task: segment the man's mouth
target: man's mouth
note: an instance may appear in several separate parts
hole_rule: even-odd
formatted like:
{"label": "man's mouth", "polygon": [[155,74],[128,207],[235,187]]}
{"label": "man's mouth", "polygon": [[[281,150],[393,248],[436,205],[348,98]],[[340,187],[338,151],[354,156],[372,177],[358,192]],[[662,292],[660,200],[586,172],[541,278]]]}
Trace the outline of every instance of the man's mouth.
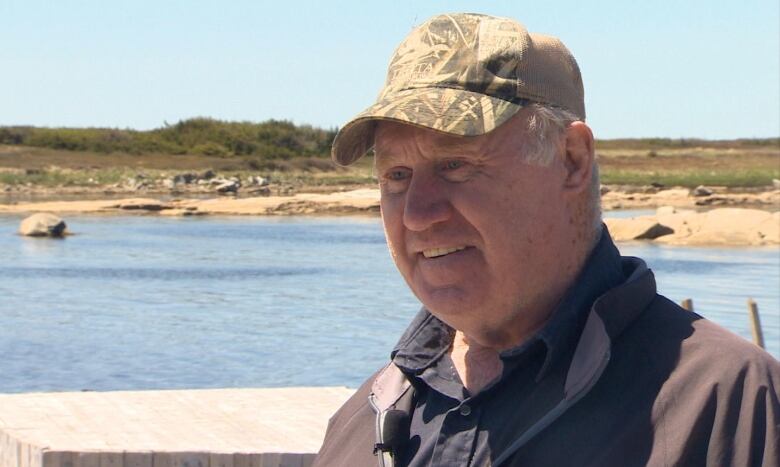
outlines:
{"label": "man's mouth", "polygon": [[456,247],[442,248],[437,248],[427,249],[422,251],[423,255],[427,258],[434,258],[443,256],[452,253],[466,249],[466,246],[460,246]]}

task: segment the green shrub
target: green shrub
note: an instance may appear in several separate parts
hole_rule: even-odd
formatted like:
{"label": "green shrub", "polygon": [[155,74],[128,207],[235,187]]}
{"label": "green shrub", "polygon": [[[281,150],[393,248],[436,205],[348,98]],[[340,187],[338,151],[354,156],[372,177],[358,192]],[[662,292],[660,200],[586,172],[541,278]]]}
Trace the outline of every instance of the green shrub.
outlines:
{"label": "green shrub", "polygon": [[267,159],[288,159],[300,156],[309,157],[327,157],[337,129],[324,130],[307,125],[297,126],[288,121],[270,120],[262,123],[242,122],[228,122],[201,117],[181,121],[175,124],[148,131],[96,128],[80,128],[0,127],[0,144],[5,144],[40,147],[62,150],[89,151],[104,153],[120,152],[134,154],[195,154],[213,156],[254,156]]}
{"label": "green shrub", "polygon": [[210,156],[224,156],[228,154],[228,150],[223,146],[217,143],[213,142],[205,142],[207,143],[197,144],[192,148],[192,152],[195,154]]}

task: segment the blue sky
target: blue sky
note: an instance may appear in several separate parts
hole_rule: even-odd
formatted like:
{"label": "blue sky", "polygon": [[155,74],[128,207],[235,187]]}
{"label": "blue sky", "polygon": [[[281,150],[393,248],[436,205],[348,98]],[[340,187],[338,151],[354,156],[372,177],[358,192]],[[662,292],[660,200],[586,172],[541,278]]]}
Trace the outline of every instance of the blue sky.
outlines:
{"label": "blue sky", "polygon": [[76,1],[0,0],[0,125],[91,126],[148,129],[197,115],[229,120],[261,121],[273,118],[325,127],[338,127],[373,101],[384,79],[385,67],[394,48],[413,26],[440,12],[472,11],[516,18],[530,30],[559,36],[575,54],[583,73],[589,123],[598,137],[698,137],[714,139],[780,136],[780,7],[777,0],[632,2],[628,1],[410,1],[184,1],[176,0]]}

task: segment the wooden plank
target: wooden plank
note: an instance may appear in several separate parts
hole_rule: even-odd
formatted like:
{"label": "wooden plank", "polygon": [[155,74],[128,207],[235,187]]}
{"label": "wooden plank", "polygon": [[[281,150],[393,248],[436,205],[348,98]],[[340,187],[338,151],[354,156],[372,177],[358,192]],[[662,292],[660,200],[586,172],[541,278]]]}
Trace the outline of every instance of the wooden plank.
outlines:
{"label": "wooden plank", "polygon": [[181,452],[179,453],[173,453],[173,460],[172,467],[209,467],[209,454],[201,452]]}
{"label": "wooden plank", "polygon": [[227,453],[211,453],[209,457],[209,467],[234,467],[234,458],[233,454]]}
{"label": "wooden plank", "polygon": [[173,454],[169,452],[154,452],[152,463],[153,467],[173,467]]}
{"label": "wooden plank", "polygon": [[44,450],[42,453],[43,459],[43,467],[60,467],[60,452],[48,450]]}
{"label": "wooden plank", "polygon": [[252,454],[248,453],[235,453],[233,456],[233,463],[234,467],[252,467]]}
{"label": "wooden plank", "polygon": [[43,467],[76,467],[76,460],[78,457],[78,453],[71,451],[63,451],[47,450],[49,449],[43,451]]}
{"label": "wooden plank", "polygon": [[757,303],[751,299],[748,299],[747,303],[748,305],[748,310],[751,324],[751,328],[753,340],[754,343],[763,349],[765,349],[765,344],[758,309]]}
{"label": "wooden plank", "polygon": [[[351,389],[340,388],[298,388],[132,391],[90,393],[0,394],[0,467],[263,467],[262,463],[282,462],[282,458],[271,454],[263,460],[262,453],[314,453],[321,444],[328,418],[352,393]],[[17,439],[12,426],[24,426],[25,444]],[[284,462],[294,464],[307,456],[285,456]],[[310,401],[305,407],[300,400]]]}
{"label": "wooden plank", "polygon": [[99,461],[100,467],[123,467],[123,452],[101,452],[100,454]]}
{"label": "wooden plank", "polygon": [[7,459],[8,455],[9,446],[11,441],[9,436],[2,432],[0,432],[0,467],[14,467],[16,466],[11,466]]}
{"label": "wooden plank", "polygon": [[277,453],[264,453],[259,456],[259,463],[257,467],[280,467],[282,464],[281,454]]}
{"label": "wooden plank", "polygon": [[30,449],[29,445],[25,443],[17,442],[18,444],[19,467],[31,467],[31,458]]}
{"label": "wooden plank", "polygon": [[303,467],[303,461],[301,453],[284,453],[279,455],[279,460],[278,467]]}
{"label": "wooden plank", "polygon": [[30,454],[30,467],[43,467],[43,450],[37,446],[30,444],[28,446]]}
{"label": "wooden plank", "polygon": [[79,452],[67,451],[62,451],[58,454],[60,454],[60,460],[59,467],[75,467],[77,462]]}
{"label": "wooden plank", "polygon": [[153,467],[153,452],[125,452],[123,460],[123,467]]}
{"label": "wooden plank", "polygon": [[76,467],[100,467],[100,452],[79,452],[76,458]]}

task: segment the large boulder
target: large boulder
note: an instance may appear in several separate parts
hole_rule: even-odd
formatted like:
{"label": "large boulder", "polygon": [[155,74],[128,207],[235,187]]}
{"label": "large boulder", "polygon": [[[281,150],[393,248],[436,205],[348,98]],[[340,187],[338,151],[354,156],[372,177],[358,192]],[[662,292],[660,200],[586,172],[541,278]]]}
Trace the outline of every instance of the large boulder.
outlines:
{"label": "large boulder", "polygon": [[756,209],[726,208],[719,208],[687,217],[687,230],[680,229],[673,235],[659,239],[659,241],[672,244],[725,246],[744,245],[775,245],[780,243],[780,212],[773,213]]}
{"label": "large boulder", "polygon": [[230,179],[232,180],[223,180],[220,184],[215,187],[217,193],[222,194],[233,194],[237,192],[240,186],[240,182]]}
{"label": "large boulder", "polygon": [[704,197],[709,196],[713,194],[713,190],[703,185],[700,185],[691,191],[691,195],[695,197]]}
{"label": "large boulder", "polygon": [[55,215],[47,213],[36,213],[26,218],[21,222],[19,230],[19,235],[39,237],[64,237],[67,227],[64,220]]}

